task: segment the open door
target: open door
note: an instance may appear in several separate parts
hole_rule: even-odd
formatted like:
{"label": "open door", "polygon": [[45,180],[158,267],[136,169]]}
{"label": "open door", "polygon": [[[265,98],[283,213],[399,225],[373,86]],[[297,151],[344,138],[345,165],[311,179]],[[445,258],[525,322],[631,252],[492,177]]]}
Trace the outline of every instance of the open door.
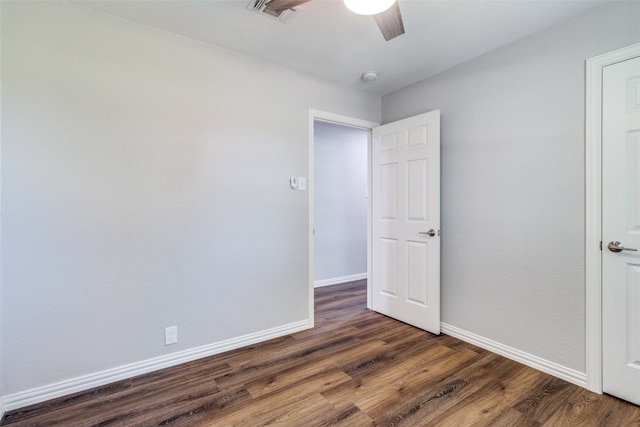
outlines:
{"label": "open door", "polygon": [[602,331],[603,391],[640,406],[640,56],[604,67],[602,85]]}
{"label": "open door", "polygon": [[372,129],[371,166],[372,211],[371,216],[371,247],[372,255],[370,276],[371,296],[371,308],[380,313],[436,334],[440,334],[440,110],[430,112],[381,126]]}

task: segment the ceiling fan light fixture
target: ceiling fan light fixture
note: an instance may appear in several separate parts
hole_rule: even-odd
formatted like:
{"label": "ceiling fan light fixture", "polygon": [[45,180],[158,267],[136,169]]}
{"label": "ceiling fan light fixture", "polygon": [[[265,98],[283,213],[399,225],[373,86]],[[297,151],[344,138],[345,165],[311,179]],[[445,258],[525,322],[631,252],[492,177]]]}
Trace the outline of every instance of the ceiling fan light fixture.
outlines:
{"label": "ceiling fan light fixture", "polygon": [[373,15],[381,13],[385,11],[391,7],[397,0],[344,0],[345,6],[351,11],[357,14],[364,15]]}

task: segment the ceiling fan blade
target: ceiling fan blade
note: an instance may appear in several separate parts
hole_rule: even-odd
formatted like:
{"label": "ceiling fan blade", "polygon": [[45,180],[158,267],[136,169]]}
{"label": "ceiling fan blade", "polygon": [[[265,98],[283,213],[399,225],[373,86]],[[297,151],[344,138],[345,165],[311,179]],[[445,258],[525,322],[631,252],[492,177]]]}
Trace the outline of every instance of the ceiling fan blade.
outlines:
{"label": "ceiling fan blade", "polygon": [[286,10],[291,9],[302,4],[303,4],[308,2],[312,0],[272,0],[265,4],[265,9],[270,11],[277,15],[279,15]]}
{"label": "ceiling fan blade", "polygon": [[381,13],[374,15],[376,22],[386,41],[388,41],[405,33],[404,27],[398,3],[397,0],[389,9]]}

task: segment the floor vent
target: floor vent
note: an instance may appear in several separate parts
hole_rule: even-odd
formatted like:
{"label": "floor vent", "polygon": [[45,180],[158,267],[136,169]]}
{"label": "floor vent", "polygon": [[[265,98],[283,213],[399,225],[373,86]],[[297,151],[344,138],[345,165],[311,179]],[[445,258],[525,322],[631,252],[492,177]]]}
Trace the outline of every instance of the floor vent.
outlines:
{"label": "floor vent", "polygon": [[268,3],[272,0],[251,0],[246,8],[267,17],[277,20],[284,23],[294,15],[297,8],[287,9],[282,12],[278,14],[278,13],[268,8]]}

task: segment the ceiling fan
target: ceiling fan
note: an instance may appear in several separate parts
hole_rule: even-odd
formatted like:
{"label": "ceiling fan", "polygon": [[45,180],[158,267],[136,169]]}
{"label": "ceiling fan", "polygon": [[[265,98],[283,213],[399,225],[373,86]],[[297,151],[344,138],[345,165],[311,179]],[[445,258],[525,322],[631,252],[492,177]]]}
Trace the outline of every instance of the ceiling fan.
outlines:
{"label": "ceiling fan", "polygon": [[[405,33],[401,15],[397,0],[344,0],[346,6],[352,11],[359,14],[373,16],[385,40],[388,41]],[[254,0],[250,3],[249,8],[264,14],[283,21],[291,12],[295,10],[294,8],[312,0]],[[373,5],[373,9],[369,8]]]}

